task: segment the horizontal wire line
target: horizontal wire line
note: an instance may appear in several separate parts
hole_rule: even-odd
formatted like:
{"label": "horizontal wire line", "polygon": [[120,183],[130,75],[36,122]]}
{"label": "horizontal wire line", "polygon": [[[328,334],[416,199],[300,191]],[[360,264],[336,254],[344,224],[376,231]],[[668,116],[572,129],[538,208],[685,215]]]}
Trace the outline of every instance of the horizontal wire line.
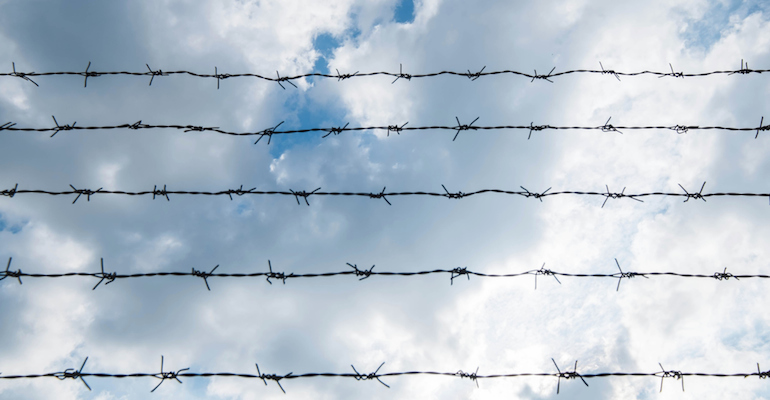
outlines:
{"label": "horizontal wire line", "polygon": [[415,191],[391,192],[385,192],[385,188],[379,192],[330,192],[320,191],[320,187],[312,191],[299,190],[277,191],[260,191],[255,188],[249,189],[243,189],[243,185],[237,189],[230,189],[218,191],[203,191],[169,190],[165,186],[160,190],[157,185],[151,190],[141,191],[107,190],[100,188],[96,190],[86,189],[78,189],[71,185],[72,190],[58,191],[53,191],[41,189],[19,189],[17,184],[13,188],[0,191],[0,196],[6,196],[10,198],[20,194],[44,194],[54,196],[76,196],[73,204],[84,195],[89,202],[91,196],[101,195],[152,196],[164,197],[170,202],[170,195],[186,195],[227,196],[232,200],[232,195],[270,195],[293,196],[299,205],[301,197],[309,207],[308,197],[313,196],[327,196],[364,197],[372,199],[382,199],[391,204],[387,197],[408,196],[418,196],[441,197],[451,199],[460,199],[483,194],[497,194],[521,196],[527,198],[532,197],[541,201],[543,197],[569,195],[602,197],[606,199],[601,207],[610,199],[628,198],[640,202],[642,197],[684,197],[686,202],[692,199],[706,201],[706,198],[719,197],[770,197],[770,193],[752,192],[723,192],[703,193],[705,181],[698,192],[688,191],[680,185],[682,192],[649,192],[633,194],[624,194],[625,188],[620,192],[611,192],[606,185],[606,192],[588,191],[553,191],[549,188],[542,192],[532,192],[522,186],[522,190],[484,189],[468,192],[450,192],[442,185],[444,192]]}
{"label": "horizontal wire line", "polygon": [[545,130],[600,130],[604,132],[615,132],[622,133],[621,130],[670,130],[680,134],[695,130],[711,130],[745,132],[756,132],[755,139],[760,131],[770,131],[770,125],[763,125],[763,117],[758,127],[707,126],[691,125],[658,125],[616,126],[609,123],[609,119],[604,125],[592,126],[581,126],[521,125],[475,126],[471,124],[464,125],[459,123],[455,126],[435,125],[406,127],[405,124],[397,125],[358,127],[322,127],[280,131],[275,129],[284,122],[280,122],[277,126],[254,132],[237,132],[223,130],[218,127],[210,127],[193,125],[155,124],[143,124],[141,120],[131,124],[126,123],[116,125],[94,126],[59,125],[57,121],[55,127],[37,128],[16,127],[14,123],[9,122],[0,126],[0,130],[24,132],[53,132],[52,137],[63,131],[73,131],[116,130],[165,129],[184,130],[184,132],[212,132],[224,135],[235,136],[259,136],[260,141],[265,135],[270,139],[274,135],[283,135],[303,133],[326,132],[323,138],[349,131],[386,131],[388,135],[392,132],[399,134],[404,131],[448,130],[457,132],[483,130],[526,130],[530,133]]}
{"label": "horizontal wire line", "polygon": [[376,380],[383,385],[390,388],[381,378],[415,375],[426,375],[456,377],[469,379],[477,384],[479,379],[511,378],[522,377],[557,377],[557,393],[559,393],[561,379],[570,380],[580,379],[587,386],[585,379],[596,378],[621,377],[650,377],[661,378],[661,392],[665,378],[670,378],[682,381],[682,389],[684,390],[684,377],[689,376],[727,378],[741,377],[745,378],[755,376],[765,380],[770,374],[770,370],[763,372],[757,362],[757,372],[743,373],[722,373],[686,372],[671,370],[665,370],[661,365],[661,371],[651,372],[622,372],[578,373],[576,360],[573,371],[562,371],[553,359],[557,372],[533,372],[486,374],[478,374],[478,368],[472,374],[461,370],[456,372],[422,371],[379,372],[384,362],[373,372],[366,374],[362,374],[351,364],[353,373],[334,373],[328,372],[295,374],[291,372],[285,375],[269,374],[262,373],[256,363],[257,374],[222,372],[184,372],[190,369],[186,368],[175,371],[164,371],[163,357],[161,363],[161,371],[157,373],[137,373],[117,374],[97,372],[84,372],[88,356],[79,369],[70,368],[60,372],[41,374],[17,375],[0,375],[0,379],[12,380],[19,379],[30,379],[54,377],[60,380],[71,379],[75,380],[79,379],[91,391],[90,387],[84,378],[98,377],[103,378],[141,378],[152,377],[160,380],[153,392],[166,380],[174,380],[183,383],[179,378],[220,377],[233,377],[251,379],[260,379],[267,385],[268,380],[275,381],[281,390],[286,393],[280,381],[307,378],[352,378],[359,381],[366,380]]}
{"label": "horizontal wire line", "polygon": [[352,270],[305,273],[290,273],[273,271],[272,264],[268,259],[269,272],[265,271],[242,273],[230,273],[214,272],[221,265],[217,265],[209,272],[192,268],[190,272],[181,272],[177,271],[122,274],[105,272],[103,257],[101,261],[101,272],[84,272],[32,273],[24,272],[20,269],[11,270],[12,257],[10,257],[5,271],[0,270],[0,282],[6,278],[17,279],[21,285],[24,278],[92,277],[100,280],[93,288],[95,290],[102,282],[106,281],[105,285],[119,279],[158,277],[194,277],[203,279],[207,289],[211,291],[208,278],[246,278],[265,277],[267,282],[272,284],[271,279],[281,280],[285,284],[287,279],[312,278],[323,278],[341,276],[355,276],[362,280],[375,276],[413,277],[439,274],[450,275],[450,285],[456,279],[464,276],[469,280],[471,276],[490,278],[511,278],[535,275],[535,289],[537,289],[537,276],[553,276],[560,285],[559,277],[590,278],[609,278],[618,279],[617,291],[622,280],[638,277],[648,278],[652,276],[669,276],[681,278],[709,278],[718,280],[763,278],[768,279],[770,275],[762,274],[736,274],[727,272],[727,268],[710,274],[683,273],[668,271],[634,272],[622,270],[619,263],[615,260],[619,272],[609,273],[572,273],[560,272],[545,268],[545,262],[540,269],[513,273],[485,273],[470,270],[466,267],[449,269],[439,269],[416,271],[374,271],[375,264],[370,269],[360,268],[355,264],[346,263]]}
{"label": "horizontal wire line", "polygon": [[283,81],[297,87],[292,81],[310,77],[328,78],[342,81],[347,79],[381,75],[396,78],[392,83],[402,79],[409,81],[414,78],[425,78],[445,75],[449,76],[464,77],[474,81],[483,77],[502,75],[512,75],[527,78],[533,82],[537,80],[544,80],[552,83],[551,78],[575,74],[591,74],[610,75],[619,80],[621,76],[626,77],[645,75],[680,78],[691,77],[700,77],[714,75],[741,75],[770,72],[768,69],[750,69],[741,59],[741,68],[734,70],[718,70],[694,73],[675,72],[670,63],[670,72],[662,72],[646,70],[634,72],[625,72],[605,69],[600,62],[601,70],[589,69],[579,69],[562,71],[554,73],[555,67],[547,74],[538,74],[536,69],[533,74],[512,70],[504,70],[483,72],[486,66],[477,72],[443,71],[419,74],[405,73],[401,65],[398,73],[385,71],[371,72],[340,73],[337,69],[337,74],[321,73],[315,72],[283,77],[276,70],[276,76],[251,73],[219,74],[217,66],[213,74],[199,73],[185,70],[165,71],[160,69],[154,70],[146,63],[147,71],[132,72],[128,71],[89,71],[91,65],[90,61],[84,71],[25,72],[17,71],[14,63],[12,63],[12,72],[0,73],[0,76],[16,77],[39,86],[31,77],[54,76],[77,76],[84,77],[84,87],[87,87],[88,78],[119,75],[150,77],[150,86],[155,77],[175,75],[185,75],[198,78],[208,78],[217,80],[217,90],[221,81],[228,78],[251,77],[272,82],[277,82],[284,90]]}

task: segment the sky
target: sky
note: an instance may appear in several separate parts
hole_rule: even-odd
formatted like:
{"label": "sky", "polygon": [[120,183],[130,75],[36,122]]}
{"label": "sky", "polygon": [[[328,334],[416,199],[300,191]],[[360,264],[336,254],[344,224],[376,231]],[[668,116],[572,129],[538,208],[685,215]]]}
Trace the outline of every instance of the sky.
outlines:
{"label": "sky", "polygon": [[[577,362],[578,373],[661,371],[748,373],[770,366],[770,318],[766,282],[658,277],[617,280],[538,277],[500,279],[432,275],[407,278],[376,276],[360,281],[352,276],[267,283],[264,279],[209,278],[210,292],[199,277],[122,279],[93,290],[94,278],[8,279],[0,281],[0,371],[3,375],[57,372],[88,362],[84,372],[157,373],[161,354],[167,371],[256,373],[255,362],[264,373],[352,372],[351,364],[364,373],[417,370],[479,373],[556,372],[552,358],[564,372]],[[577,196],[531,197],[486,195],[467,198],[395,197],[385,201],[345,197],[309,197],[310,207],[288,196],[171,196],[170,200],[96,194],[89,199],[22,194],[0,199],[0,261],[13,257],[12,269],[31,273],[98,272],[103,257],[106,270],[122,274],[198,270],[237,273],[273,271],[304,273],[348,270],[347,263],[381,272],[463,268],[479,272],[508,273],[546,268],[569,273],[615,273],[615,258],[624,271],[770,274],[770,207],[766,198],[709,198],[707,202],[657,197],[643,201]],[[0,71],[39,71],[111,71],[180,70],[289,76],[313,72],[405,72],[534,70],[606,69],[699,72],[770,66],[770,7],[763,1],[457,1],[453,0],[223,1],[0,0]],[[577,190],[642,192],[705,188],[704,192],[768,192],[770,137],[765,133],[712,131],[535,131],[464,131],[453,141],[453,131],[355,131],[323,138],[317,133],[274,136],[270,142],[211,133],[158,130],[94,130],[57,133],[1,131],[0,188],[68,190],[69,186],[139,191],[166,184],[170,190],[224,190],[240,187],[266,190],[391,191],[470,191],[482,189]],[[713,125],[755,127],[767,113],[768,76],[757,74],[687,78],[575,74],[534,82],[516,75],[486,76],[476,80],[453,76],[393,81],[384,75],[343,80],[306,77],[285,85],[249,78],[203,79],[184,76],[154,77],[108,76],[91,77],[55,76],[34,78],[39,87],[16,77],[0,77],[0,124],[11,121],[19,127],[51,127],[53,121],[81,126],[133,123],[217,126],[230,131],[257,132],[283,122],[281,129],[399,125],[422,126],[476,122],[477,126],[542,124],[600,126],[610,117],[615,125]],[[557,378],[468,379],[418,376],[383,378],[389,389],[377,382],[337,378],[281,380],[285,395],[274,382],[222,377],[163,382],[151,399],[390,398],[770,399],[770,387],[763,379],[685,377],[685,391],[672,379],[636,378],[561,380],[557,396]],[[90,378],[91,392],[80,381],[48,379],[0,380],[0,398],[143,400],[158,380]]]}

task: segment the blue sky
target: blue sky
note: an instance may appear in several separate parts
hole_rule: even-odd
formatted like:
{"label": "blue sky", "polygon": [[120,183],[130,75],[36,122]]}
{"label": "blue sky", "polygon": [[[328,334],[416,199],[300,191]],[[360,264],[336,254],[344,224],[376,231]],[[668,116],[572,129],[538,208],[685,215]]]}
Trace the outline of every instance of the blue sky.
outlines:
{"label": "blue sky", "polygon": [[[52,373],[77,366],[88,356],[88,372],[155,372],[162,354],[167,368],[254,373],[254,362],[267,373],[349,372],[351,364],[370,373],[384,361],[383,372],[414,370],[505,372],[555,372],[551,359],[582,372],[674,370],[734,373],[770,365],[766,284],[757,280],[628,279],[616,293],[614,280],[562,279],[509,279],[427,277],[299,280],[270,285],[262,279],[209,279],[211,291],[198,279],[124,279],[94,290],[90,278],[4,280],[0,283],[1,374]],[[360,198],[310,198],[310,208],[289,197],[172,197],[170,201],[138,197],[94,195],[87,201],[37,195],[0,197],[0,261],[13,256],[13,267],[29,273],[96,272],[103,257],[106,270],[126,273],[202,270],[233,273],[273,270],[300,273],[345,270],[349,263],[389,272],[462,267],[491,274],[546,268],[570,273],[616,273],[616,257],[625,271],[768,273],[768,199],[710,199],[706,202],[656,198],[639,202],[580,197],[528,198],[485,195],[463,199],[399,197],[388,203]],[[742,58],[754,69],[770,66],[770,14],[763,2],[675,1],[615,2],[611,1],[465,2],[451,0],[303,1],[0,1],[0,69],[26,71],[94,70],[143,71],[147,62],[153,69],[293,75],[314,72],[407,72],[519,70],[525,72],[603,67],[623,71],[676,69],[692,72],[739,68]],[[121,190],[149,190],[157,184],[175,190],[220,190],[257,187],[261,190],[396,191],[471,191],[481,189],[579,190],[674,191],[707,183],[706,191],[766,192],[770,166],[770,138],[747,133],[647,131],[617,133],[564,131],[498,131],[446,132],[346,132],[323,139],[319,133],[277,136],[269,143],[203,132],[113,131],[43,133],[1,132],[0,188],[68,190],[69,186]],[[506,74],[471,80],[452,76],[396,81],[380,76],[344,80],[308,78],[287,86],[245,77],[216,81],[183,76],[155,77],[151,87],[145,77],[105,76],[90,78],[85,89],[81,77],[37,77],[38,87],[14,77],[0,78],[0,123],[11,121],[22,127],[49,127],[54,114],[60,123],[90,125],[134,123],[216,126],[232,131],[259,131],[283,122],[284,129],[342,126],[451,125],[479,118],[476,125],[602,125],[611,115],[613,124],[755,126],[767,112],[768,76],[757,74],[695,78],[615,77],[589,74],[560,77],[551,84]],[[685,394],[676,382],[637,378],[562,382],[558,397],[555,379],[470,380],[393,377],[387,384],[338,379],[282,381],[287,393],[259,381],[219,378],[166,382],[151,395],[157,399],[358,398],[704,398],[770,398],[766,383],[757,379],[687,379]],[[0,398],[144,399],[157,381],[91,378],[92,392],[73,380],[0,380]]]}

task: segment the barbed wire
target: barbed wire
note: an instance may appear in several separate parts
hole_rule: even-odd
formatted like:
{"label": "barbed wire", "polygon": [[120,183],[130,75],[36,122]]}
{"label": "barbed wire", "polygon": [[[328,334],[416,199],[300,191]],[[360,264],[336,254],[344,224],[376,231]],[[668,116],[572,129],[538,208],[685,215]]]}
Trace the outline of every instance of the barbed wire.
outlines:
{"label": "barbed wire", "polygon": [[216,265],[208,272],[191,268],[191,272],[155,272],[123,274],[105,272],[103,257],[101,261],[101,272],[79,272],[33,273],[23,272],[21,268],[11,270],[12,257],[9,258],[5,271],[0,271],[0,281],[9,278],[18,280],[19,284],[23,284],[22,277],[27,278],[89,277],[100,279],[91,290],[95,290],[106,279],[105,286],[119,279],[162,277],[194,277],[203,279],[206,289],[211,291],[208,278],[257,278],[264,277],[267,282],[272,285],[271,279],[280,280],[285,285],[288,279],[327,278],[341,276],[355,276],[360,282],[373,276],[414,277],[429,275],[449,275],[452,286],[454,279],[464,276],[469,280],[471,276],[487,278],[514,278],[528,276],[534,276],[535,289],[537,289],[537,276],[552,276],[560,284],[558,277],[585,278],[606,278],[619,279],[615,290],[618,291],[622,279],[640,277],[646,278],[658,276],[669,276],[681,278],[708,278],[716,280],[770,278],[770,275],[760,274],[738,274],[727,272],[727,268],[710,274],[681,273],[669,271],[663,272],[637,272],[623,271],[617,259],[614,259],[619,272],[607,273],[572,273],[560,272],[545,268],[545,262],[540,268],[514,273],[486,273],[469,270],[468,267],[456,267],[452,269],[439,269],[415,271],[374,271],[375,264],[370,268],[359,268],[356,264],[346,263],[352,270],[317,272],[308,273],[278,272],[273,270],[271,261],[268,260],[268,271],[262,271],[246,273],[214,273],[221,265]]}
{"label": "barbed wire", "polygon": [[588,387],[587,379],[621,377],[650,377],[661,378],[661,392],[664,379],[670,378],[682,381],[682,388],[684,392],[684,377],[691,376],[715,378],[746,378],[756,376],[760,379],[768,378],[770,371],[762,371],[758,362],[756,372],[738,373],[685,372],[674,370],[666,370],[659,364],[661,371],[651,372],[615,372],[581,373],[577,372],[577,360],[572,371],[562,371],[552,357],[552,361],[558,372],[522,372],[514,373],[478,374],[479,366],[474,373],[468,373],[461,370],[454,372],[424,371],[379,372],[386,362],[381,363],[377,369],[367,374],[361,373],[351,364],[353,372],[337,373],[332,372],[312,373],[264,374],[255,362],[257,374],[222,372],[187,372],[190,368],[164,371],[164,357],[161,356],[161,372],[151,373],[135,373],[121,374],[98,372],[84,372],[87,357],[79,369],[69,368],[63,371],[43,374],[15,375],[0,375],[0,379],[11,380],[45,378],[53,377],[62,380],[69,379],[80,380],[88,389],[92,390],[84,378],[96,377],[101,378],[153,378],[161,380],[150,392],[154,392],[165,380],[175,380],[181,384],[180,377],[190,378],[229,377],[262,380],[267,387],[267,381],[275,381],[282,392],[287,393],[280,381],[308,378],[351,378],[358,381],[375,380],[387,388],[392,387],[380,378],[422,375],[467,378],[479,385],[478,381],[484,379],[530,377],[557,377],[557,394],[559,394],[561,379],[570,380],[580,380]]}
{"label": "barbed wire", "polygon": [[406,82],[414,79],[434,77],[445,75],[469,78],[472,82],[482,77],[501,75],[512,75],[530,79],[530,83],[536,80],[542,80],[554,83],[551,79],[562,76],[577,74],[597,74],[614,76],[619,82],[621,76],[628,77],[646,75],[656,76],[660,78],[667,77],[679,78],[692,77],[701,77],[713,75],[743,75],[770,72],[768,69],[749,69],[748,62],[741,61],[741,68],[736,70],[717,70],[693,73],[676,72],[670,62],[670,72],[663,72],[646,70],[634,72],[623,72],[604,68],[600,61],[600,70],[590,69],[578,69],[555,72],[555,66],[546,74],[538,74],[537,70],[533,68],[534,74],[512,70],[485,71],[486,65],[477,72],[473,72],[469,69],[465,72],[449,71],[445,70],[421,74],[409,73],[404,72],[403,63],[399,67],[399,72],[370,72],[340,73],[337,68],[336,74],[314,72],[289,76],[281,76],[280,72],[276,70],[276,77],[252,73],[219,74],[217,65],[213,74],[199,73],[185,70],[165,71],[160,69],[154,70],[146,63],[147,71],[132,72],[128,71],[89,71],[91,64],[90,60],[85,71],[26,72],[16,71],[15,62],[12,63],[12,72],[0,73],[0,76],[16,77],[40,86],[30,77],[53,76],[79,76],[84,77],[84,87],[87,87],[88,78],[116,75],[123,75],[145,77],[150,77],[149,86],[153,83],[155,77],[177,75],[185,75],[193,77],[215,79],[219,90],[221,80],[232,78],[250,77],[278,83],[283,90],[287,89],[281,82],[285,82],[297,88],[293,81],[311,77],[336,79],[338,82],[353,78],[358,78],[381,75],[396,78],[390,83],[394,83],[403,78]]}
{"label": "barbed wire", "polygon": [[107,190],[101,188],[94,190],[83,188],[79,189],[70,184],[72,190],[56,191],[40,189],[18,189],[18,182],[13,188],[0,191],[0,196],[12,198],[20,194],[44,194],[54,196],[62,196],[75,195],[72,205],[76,203],[83,195],[89,203],[91,196],[111,195],[144,196],[152,195],[153,201],[157,197],[164,197],[170,202],[170,195],[182,195],[227,196],[233,201],[233,195],[239,196],[248,195],[273,195],[294,197],[299,206],[301,197],[309,207],[309,197],[314,196],[363,197],[373,199],[383,199],[388,205],[392,204],[386,197],[409,196],[417,196],[440,197],[451,199],[461,199],[484,194],[498,194],[533,198],[542,202],[544,197],[569,195],[603,197],[602,209],[609,199],[621,199],[626,198],[639,202],[644,202],[639,198],[648,197],[684,197],[684,202],[694,199],[699,199],[706,202],[706,198],[717,197],[770,197],[770,193],[750,192],[723,192],[703,193],[706,184],[705,180],[698,192],[689,191],[679,184],[683,192],[650,192],[631,194],[625,194],[625,186],[621,192],[611,192],[609,186],[605,184],[606,192],[586,191],[551,191],[551,187],[541,192],[531,191],[520,185],[521,191],[497,189],[484,189],[468,192],[451,192],[442,184],[443,192],[414,191],[392,192],[385,192],[386,186],[379,192],[331,192],[321,191],[319,187],[311,191],[289,189],[288,191],[262,191],[255,188],[243,189],[243,184],[237,189],[230,189],[218,191],[203,191],[169,190],[165,184],[161,190],[156,184],[152,190],[142,191]]}
{"label": "barbed wire", "polygon": [[101,126],[76,126],[76,121],[71,125],[59,125],[56,119],[53,115],[54,127],[36,128],[16,127],[17,123],[9,122],[0,125],[0,131],[39,132],[53,132],[50,138],[62,131],[97,130],[118,130],[165,129],[182,130],[186,132],[212,132],[232,136],[259,136],[255,144],[265,137],[269,138],[266,144],[270,144],[273,135],[282,135],[317,132],[324,133],[321,137],[335,136],[347,131],[385,131],[388,137],[392,131],[397,134],[406,131],[448,130],[456,132],[452,140],[454,142],[462,131],[515,130],[524,130],[529,131],[528,140],[534,132],[546,130],[599,130],[603,132],[616,132],[620,134],[629,130],[669,130],[681,134],[696,130],[710,130],[748,132],[756,132],[755,140],[760,132],[770,130],[770,124],[766,126],[762,115],[759,126],[753,127],[710,126],[688,125],[652,125],[618,126],[610,124],[611,116],[603,125],[591,126],[572,126],[536,125],[532,122],[528,125],[472,126],[480,117],[475,118],[470,124],[464,124],[456,117],[457,125],[453,126],[442,125],[420,126],[406,127],[409,122],[384,126],[348,127],[349,123],[336,127],[322,127],[279,131],[276,129],[286,121],[282,121],[275,126],[254,132],[237,132],[224,130],[214,126],[209,126],[166,124],[145,124],[140,120],[136,122]]}

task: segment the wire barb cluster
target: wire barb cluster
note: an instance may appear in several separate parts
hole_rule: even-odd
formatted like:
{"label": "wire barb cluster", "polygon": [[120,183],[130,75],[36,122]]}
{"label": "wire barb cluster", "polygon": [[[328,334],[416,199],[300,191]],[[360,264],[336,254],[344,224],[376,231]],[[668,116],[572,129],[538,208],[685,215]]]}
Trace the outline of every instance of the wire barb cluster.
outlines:
{"label": "wire barb cluster", "polygon": [[747,62],[742,59],[740,69],[734,70],[717,70],[695,73],[675,72],[670,62],[670,72],[661,72],[645,70],[634,72],[623,72],[605,69],[600,61],[600,70],[582,69],[568,70],[554,73],[556,66],[547,74],[538,74],[535,69],[533,74],[512,70],[501,70],[484,72],[486,65],[479,72],[473,73],[469,69],[465,72],[443,70],[438,72],[433,72],[421,74],[408,74],[403,71],[403,65],[399,64],[399,72],[387,72],[383,71],[347,74],[343,74],[336,70],[336,74],[330,74],[314,72],[289,76],[281,76],[277,70],[275,77],[251,73],[219,74],[216,66],[214,74],[207,74],[184,70],[171,71],[153,70],[146,64],[148,71],[135,72],[123,71],[89,71],[91,65],[90,61],[85,71],[27,72],[16,71],[15,63],[12,63],[12,72],[0,73],[0,76],[16,77],[40,86],[29,77],[48,76],[62,76],[71,75],[84,77],[84,87],[87,87],[87,78],[108,75],[151,76],[150,86],[155,76],[184,75],[199,78],[212,78],[217,80],[217,88],[221,79],[237,77],[252,77],[267,81],[277,82],[284,90],[283,81],[296,87],[293,81],[311,77],[337,79],[338,82],[356,77],[364,77],[380,75],[394,77],[393,83],[402,78],[409,81],[413,78],[425,78],[446,75],[464,77],[474,81],[481,77],[497,75],[513,75],[531,79],[531,83],[537,80],[544,80],[553,83],[552,78],[562,76],[576,74],[596,74],[613,76],[620,82],[620,76],[629,76],[652,75],[660,78],[667,77],[681,78],[688,77],[700,77],[714,75],[739,75],[758,74],[770,72],[768,69],[750,69]]}
{"label": "wire barb cluster", "polygon": [[350,275],[356,277],[361,281],[376,276],[415,277],[429,275],[449,275],[451,286],[455,279],[464,276],[470,281],[470,275],[487,278],[513,278],[534,275],[535,290],[537,290],[537,276],[551,276],[560,284],[559,277],[588,278],[604,278],[619,279],[615,290],[618,291],[622,279],[640,276],[648,279],[652,276],[668,276],[682,278],[707,278],[716,280],[770,278],[770,275],[756,274],[735,274],[726,272],[726,266],[722,272],[718,271],[712,274],[702,274],[680,273],[671,271],[657,272],[639,272],[623,271],[617,259],[615,259],[616,266],[619,272],[609,273],[574,273],[560,272],[545,268],[545,263],[538,269],[509,273],[485,273],[471,270],[467,267],[457,267],[450,269],[441,269],[410,271],[374,271],[375,265],[368,269],[359,269],[358,264],[346,263],[352,270],[314,272],[302,273],[290,273],[273,271],[271,261],[268,260],[269,272],[215,273],[220,265],[218,264],[208,272],[191,267],[190,272],[177,272],[173,271],[123,274],[115,272],[107,273],[104,269],[104,261],[102,257],[100,272],[91,273],[87,272],[33,273],[24,272],[20,269],[14,271],[10,269],[12,259],[10,256],[5,271],[0,271],[0,281],[9,278],[17,279],[22,285],[22,277],[40,278],[89,277],[100,279],[92,289],[93,291],[102,283],[109,284],[119,279],[158,277],[193,277],[203,279],[207,290],[211,291],[208,278],[246,278],[265,277],[266,281],[272,285],[271,279],[281,280],[285,284],[287,279],[318,278],[326,278]]}

